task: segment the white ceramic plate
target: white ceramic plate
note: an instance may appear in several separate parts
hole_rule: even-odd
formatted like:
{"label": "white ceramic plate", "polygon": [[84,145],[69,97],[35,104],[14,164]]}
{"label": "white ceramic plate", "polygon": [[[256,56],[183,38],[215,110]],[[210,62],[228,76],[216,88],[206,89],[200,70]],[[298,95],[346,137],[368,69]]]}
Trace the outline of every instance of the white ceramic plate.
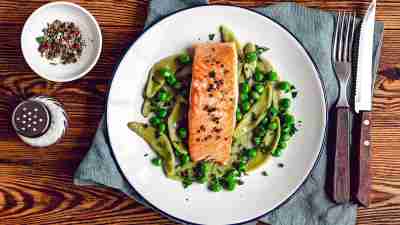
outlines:
{"label": "white ceramic plate", "polygon": [[[318,72],[302,45],[286,30],[270,19],[255,12],[238,7],[220,6],[202,6],[180,11],[162,20],[147,30],[131,47],[121,62],[113,80],[108,100],[107,117],[108,130],[113,152],[122,172],[133,188],[156,210],[179,221],[201,224],[222,224],[243,223],[260,217],[279,206],[293,194],[306,179],[317,160],[324,140],[326,121],[326,107],[323,89]],[[235,191],[214,193],[208,191],[204,185],[194,185],[187,189],[183,189],[181,183],[166,178],[161,169],[151,165],[150,160],[154,155],[151,149],[142,139],[127,128],[128,121],[145,121],[140,112],[143,100],[142,94],[147,78],[148,71],[155,62],[162,58],[175,53],[200,41],[207,41],[209,33],[217,33],[217,27],[222,24],[226,25],[232,29],[242,43],[249,41],[272,48],[264,56],[272,62],[281,76],[295,85],[300,92],[294,103],[294,113],[298,119],[303,121],[303,126],[290,143],[282,157],[271,161],[265,166],[244,179],[245,185],[239,186]],[[266,177],[261,175],[262,170],[267,170],[270,175]],[[278,168],[277,163],[283,163],[286,167]]]}
{"label": "white ceramic plate", "polygon": [[[91,70],[99,59],[102,47],[102,36],[100,28],[96,20],[88,11],[76,4],[67,2],[52,2],[54,3],[49,3],[37,9],[27,20],[24,26],[21,37],[21,45],[23,54],[26,61],[33,71],[40,76],[48,80],[59,82],[65,82],[75,80],[82,77]],[[39,46],[35,38],[43,35],[42,29],[47,28],[47,23],[51,23],[56,19],[67,22],[73,22],[80,28],[83,39],[86,43],[87,46],[83,49],[82,55],[77,63],[65,65],[51,65],[49,61],[43,57],[41,57],[39,51],[37,50]]]}

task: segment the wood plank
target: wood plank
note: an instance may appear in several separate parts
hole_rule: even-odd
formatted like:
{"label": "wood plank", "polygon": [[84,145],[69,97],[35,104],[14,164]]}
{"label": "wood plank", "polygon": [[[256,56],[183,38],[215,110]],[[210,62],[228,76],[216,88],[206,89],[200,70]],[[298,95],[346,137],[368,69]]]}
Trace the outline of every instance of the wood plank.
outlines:
{"label": "wood plank", "polygon": [[[25,63],[20,51],[19,37],[25,20],[32,11],[48,1],[44,0],[10,1],[0,0],[0,159],[0,224],[125,224],[175,224],[157,213],[140,205],[119,192],[108,188],[88,187],[77,187],[72,184],[73,172],[89,148],[99,120],[104,110],[106,94],[113,71],[114,66],[129,46],[141,32],[146,17],[148,1],[130,0],[105,0],[99,1],[73,0],[93,13],[102,27],[104,39],[104,49],[99,63],[84,79],[66,84],[56,84],[45,81],[34,74]],[[359,210],[358,224],[396,225],[400,223],[400,138],[398,130],[400,126],[400,81],[382,76],[375,92],[372,135],[373,149],[372,169],[373,173],[372,207]],[[11,110],[20,99],[37,94],[48,94],[56,97],[64,103],[71,120],[71,126],[66,136],[60,144],[46,149],[35,149],[28,147],[20,142],[11,128],[9,121]],[[385,23],[385,38],[381,70],[397,64],[400,51],[400,2],[393,0],[379,0],[377,18]],[[360,13],[365,11],[369,1],[309,0],[298,1],[305,6],[330,10],[355,10]],[[232,4],[248,7],[267,5],[278,1],[252,0],[215,0],[211,3],[224,4]]]}

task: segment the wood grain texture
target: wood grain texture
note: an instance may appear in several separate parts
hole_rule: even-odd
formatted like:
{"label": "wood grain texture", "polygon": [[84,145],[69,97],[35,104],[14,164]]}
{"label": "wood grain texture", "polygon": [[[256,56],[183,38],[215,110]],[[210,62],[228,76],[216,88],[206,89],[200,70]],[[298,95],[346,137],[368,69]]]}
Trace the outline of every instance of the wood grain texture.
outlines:
{"label": "wood grain texture", "polygon": [[344,203],[349,202],[350,198],[350,148],[349,127],[350,109],[347,107],[340,107],[336,109],[336,127],[335,152],[333,174],[333,188],[331,196],[336,203]]}
{"label": "wood grain texture", "polygon": [[[34,74],[25,63],[20,50],[19,38],[24,22],[33,10],[50,1],[40,0],[0,0],[0,224],[168,224],[175,224],[157,213],[140,205],[122,194],[109,188],[79,187],[72,185],[72,174],[88,149],[104,109],[105,98],[114,67],[126,49],[141,32],[146,17],[148,1],[138,0],[73,0],[94,14],[103,29],[104,47],[99,63],[84,79],[65,84],[57,84],[45,81]],[[373,124],[371,133],[373,146],[371,166],[372,182],[371,204],[369,209],[359,208],[358,225],[400,225],[400,150],[400,81],[381,75],[374,98],[374,111],[372,115]],[[10,125],[10,114],[13,107],[22,99],[37,94],[47,94],[55,97],[64,103],[71,120],[71,126],[66,136],[60,144],[46,149],[34,149],[26,146],[18,140]],[[378,0],[377,18],[385,23],[385,34],[381,69],[385,69],[398,63],[400,52],[400,0]],[[305,6],[327,10],[354,10],[360,13],[365,12],[369,1],[315,0],[304,0],[299,2]],[[212,3],[234,4],[249,7],[261,6],[279,1],[263,0],[213,0]]]}

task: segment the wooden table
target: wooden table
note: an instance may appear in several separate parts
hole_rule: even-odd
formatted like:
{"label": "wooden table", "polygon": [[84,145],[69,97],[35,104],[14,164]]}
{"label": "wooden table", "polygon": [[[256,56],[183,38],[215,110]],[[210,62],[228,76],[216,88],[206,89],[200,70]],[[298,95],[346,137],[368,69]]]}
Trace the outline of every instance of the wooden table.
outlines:
{"label": "wooden table", "polygon": [[[20,47],[20,35],[24,22],[33,10],[47,2],[43,0],[0,0],[0,224],[85,224],[171,224],[169,220],[133,201],[120,192],[108,188],[80,187],[72,185],[72,176],[79,163],[87,152],[101,116],[104,111],[105,98],[114,67],[125,50],[135,39],[141,33],[146,16],[148,1],[134,0],[103,0],[99,1],[79,0],[73,1],[87,8],[97,18],[103,30],[104,44],[103,53],[97,65],[84,79],[64,84],[56,84],[45,81],[33,73],[23,59]],[[400,224],[400,132],[395,128],[400,128],[400,81],[394,80],[386,76],[381,76],[375,92],[372,135],[373,139],[373,158],[372,163],[373,179],[372,206],[368,209],[359,209],[358,224]],[[20,100],[39,93],[56,97],[64,103],[71,120],[71,125],[66,136],[60,144],[46,149],[36,149],[25,146],[15,135],[10,124],[10,115],[13,108]],[[395,65],[400,57],[400,1],[392,0],[378,0],[377,19],[385,23],[385,37],[381,61],[381,69]],[[303,0],[302,5],[329,10],[355,10],[363,13],[368,5],[368,1],[314,0]],[[212,3],[227,3],[250,7],[268,4],[274,1],[254,0],[241,0],[229,1],[219,0]]]}

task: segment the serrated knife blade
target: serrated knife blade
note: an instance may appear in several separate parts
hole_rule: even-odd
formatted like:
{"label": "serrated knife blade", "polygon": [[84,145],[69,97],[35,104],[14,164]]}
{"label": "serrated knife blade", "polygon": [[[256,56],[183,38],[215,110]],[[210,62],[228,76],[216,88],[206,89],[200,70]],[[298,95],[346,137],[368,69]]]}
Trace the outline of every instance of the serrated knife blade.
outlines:
{"label": "serrated knife blade", "polygon": [[357,72],[356,77],[355,106],[355,110],[358,114],[361,111],[372,111],[372,67],[373,63],[372,59],[373,55],[373,40],[375,23],[376,5],[376,0],[373,0],[369,7],[367,12],[363,20],[361,25],[358,56]]}

